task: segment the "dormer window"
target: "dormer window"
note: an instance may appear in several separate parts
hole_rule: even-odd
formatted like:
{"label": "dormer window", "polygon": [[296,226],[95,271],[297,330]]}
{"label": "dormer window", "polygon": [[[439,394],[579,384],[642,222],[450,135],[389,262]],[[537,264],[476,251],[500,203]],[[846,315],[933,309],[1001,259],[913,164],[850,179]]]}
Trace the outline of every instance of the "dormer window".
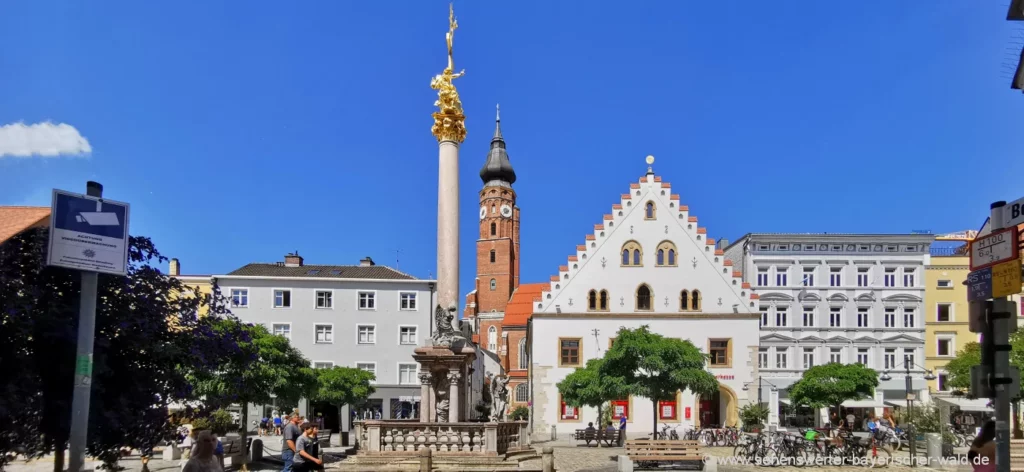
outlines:
{"label": "dormer window", "polygon": [[655,219],[656,214],[655,213],[656,209],[654,204],[652,201],[648,201],[645,206],[645,219],[651,220]]}

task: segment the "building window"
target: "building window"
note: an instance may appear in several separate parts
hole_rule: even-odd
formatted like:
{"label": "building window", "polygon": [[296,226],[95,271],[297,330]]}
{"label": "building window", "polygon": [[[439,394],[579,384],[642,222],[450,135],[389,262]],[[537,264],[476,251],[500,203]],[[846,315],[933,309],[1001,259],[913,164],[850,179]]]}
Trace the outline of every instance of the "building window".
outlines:
{"label": "building window", "polygon": [[375,344],[376,340],[375,333],[375,326],[371,325],[359,325],[357,328],[357,333],[358,335],[357,340],[358,344]]}
{"label": "building window", "polygon": [[376,380],[376,376],[377,372],[376,367],[376,363],[356,363],[356,368],[370,373],[374,375],[374,381]]}
{"label": "building window", "polygon": [[697,311],[701,310],[701,293],[697,290],[693,290],[691,294],[691,304],[692,310]]}
{"label": "building window", "polygon": [[315,336],[315,343],[333,343],[333,325],[325,324],[314,324]]}
{"label": "building window", "polygon": [[904,315],[904,328],[915,328],[915,309],[904,309],[903,313]]}
{"label": "building window", "polygon": [[776,267],[776,286],[787,286],[787,267]]}
{"label": "building window", "polygon": [[608,300],[609,298],[607,290],[601,290],[599,294],[599,305],[598,303],[599,310],[604,311],[608,311]]}
{"label": "building window", "polygon": [[757,277],[757,286],[768,286],[769,282],[769,272],[768,268],[758,268]]}
{"label": "building window", "polygon": [[943,372],[937,373],[937,391],[948,391],[947,385],[948,379],[948,374]]}
{"label": "building window", "polygon": [[803,369],[809,369],[814,367],[814,348],[803,348]]}
{"label": "building window", "polygon": [[829,363],[843,363],[842,356],[842,348],[830,348],[829,359]]}
{"label": "building window", "polygon": [[287,308],[291,306],[290,302],[291,298],[291,290],[274,290],[274,308]]}
{"label": "building window", "polygon": [[896,269],[894,268],[886,268],[884,274],[884,287],[895,287]]}
{"label": "building window", "polygon": [[686,311],[690,309],[689,305],[689,292],[686,290],[682,290],[680,293],[680,310]]}
{"label": "building window", "polygon": [[857,287],[869,287],[869,268],[863,267],[857,269]]}
{"label": "building window", "polygon": [[887,328],[896,328],[896,308],[885,308],[884,317],[884,326]]}
{"label": "building window", "polygon": [[640,311],[648,311],[652,310],[653,304],[653,294],[649,286],[645,284],[641,284],[637,289],[636,294],[636,309]]}
{"label": "building window", "polygon": [[656,266],[676,266],[676,249],[673,243],[669,241],[663,241],[657,246],[656,261]]}
{"label": "building window", "polygon": [[766,369],[770,368],[769,363],[769,348],[759,348],[758,355],[758,367],[761,369]]}
{"label": "building window", "polygon": [[709,341],[709,355],[710,365],[713,367],[731,367],[730,344],[730,339],[713,339]]}
{"label": "building window", "polygon": [[520,383],[515,388],[515,402],[520,403],[525,403],[529,402],[529,393],[528,384],[524,383]]}
{"label": "building window", "polygon": [[491,224],[490,222],[490,236],[495,236],[496,234],[496,223],[492,222]]}
{"label": "building window", "polygon": [[329,369],[334,367],[334,363],[330,361],[317,361],[319,362],[314,362],[314,366],[313,364],[314,369]]}
{"label": "building window", "polygon": [[527,343],[525,337],[519,341],[518,348],[518,368],[521,370],[525,370],[529,368],[529,364],[527,348]]}
{"label": "building window", "polygon": [[953,356],[955,352],[954,347],[954,340],[948,337],[937,338],[937,356],[948,357]]}
{"label": "building window", "polygon": [[857,363],[865,366],[869,366],[869,348],[858,348],[857,355]]}
{"label": "building window", "polygon": [[577,366],[581,365],[580,352],[581,338],[574,338],[570,339],[559,339],[560,353],[560,366]]}
{"label": "building window", "polygon": [[400,329],[400,337],[399,342],[403,345],[413,345],[417,344],[418,327],[414,326],[401,326]]}
{"label": "building window", "polygon": [[840,287],[842,284],[842,267],[834,267],[830,269],[830,287]]}
{"label": "building window", "polygon": [[648,201],[645,206],[645,219],[655,219],[655,206],[652,201]]}
{"label": "building window", "polygon": [[769,326],[769,306],[760,306],[761,318],[761,327],[765,327]]}
{"label": "building window", "polygon": [[321,309],[326,309],[333,308],[333,291],[327,291],[317,290],[316,293],[316,308]]}
{"label": "building window", "polygon": [[677,420],[677,405],[675,400],[659,400],[658,405],[659,419],[664,420]]}
{"label": "building window", "polygon": [[784,306],[776,307],[776,326],[780,327],[784,327],[788,326],[788,307]]}
{"label": "building window", "polygon": [[417,292],[400,292],[400,309],[402,310],[413,311],[417,309]]}
{"label": "building window", "polygon": [[358,308],[366,310],[373,310],[376,308],[375,301],[375,292],[358,292]]}
{"label": "building window", "polygon": [[915,287],[915,270],[912,268],[904,268],[903,273],[904,283],[904,287]]}
{"label": "building window", "polygon": [[496,285],[497,287],[496,281],[497,280],[492,278],[489,282],[489,289],[492,291],[496,290]]}
{"label": "building window", "polygon": [[776,348],[776,367],[780,369],[787,369],[787,353],[785,348]]}
{"label": "building window", "polygon": [[414,385],[418,383],[417,373],[419,365],[410,363],[408,364],[399,364],[398,381],[399,385]]}
{"label": "building window", "polygon": [[815,311],[813,307],[804,307],[803,312],[803,327],[812,327],[815,325],[814,321],[815,315]]}
{"label": "building window", "polygon": [[815,268],[803,268],[803,274],[802,285],[806,287],[810,287],[814,285],[814,276]]}
{"label": "building window", "polygon": [[830,307],[830,327],[842,327],[842,311],[840,307]]}
{"label": "building window", "polygon": [[596,290],[590,290],[588,293],[588,310],[593,311],[597,310],[597,301],[598,296]]}
{"label": "building window", "polygon": [[495,250],[491,250],[489,253],[489,257],[490,263],[495,263],[496,261],[496,252]]}
{"label": "building window", "polygon": [[282,336],[286,338],[290,339],[291,335],[291,325],[287,323],[276,323],[272,325],[272,333],[275,335]]}
{"label": "building window", "polygon": [[904,364],[905,368],[914,369],[915,367],[915,353],[914,349],[910,348],[906,348],[904,351]]}
{"label": "building window", "polygon": [[579,417],[577,408],[574,407],[567,404],[561,399],[561,395],[559,395],[560,409],[560,420],[577,420]]}
{"label": "building window", "polygon": [[869,312],[869,308],[865,307],[859,307],[857,317],[857,327],[862,328],[868,328]]}
{"label": "building window", "polygon": [[497,330],[495,326],[490,326],[488,329],[488,350],[493,352],[497,352],[498,345],[497,338]]}
{"label": "building window", "polygon": [[248,307],[248,289],[232,289],[230,293],[231,295],[231,307]]}
{"label": "building window", "polygon": [[937,305],[937,315],[936,320],[939,322],[948,322],[952,321],[952,305],[947,303],[941,303]]}
{"label": "building window", "polygon": [[896,350],[892,348],[887,348],[884,352],[884,369],[889,370],[894,369],[896,365],[895,360],[896,353],[895,352]]}
{"label": "building window", "polygon": [[642,253],[641,246],[635,241],[627,241],[622,247],[622,266],[642,266]]}
{"label": "building window", "polygon": [[951,280],[938,280],[937,283],[937,287],[940,288],[953,288],[953,285]]}

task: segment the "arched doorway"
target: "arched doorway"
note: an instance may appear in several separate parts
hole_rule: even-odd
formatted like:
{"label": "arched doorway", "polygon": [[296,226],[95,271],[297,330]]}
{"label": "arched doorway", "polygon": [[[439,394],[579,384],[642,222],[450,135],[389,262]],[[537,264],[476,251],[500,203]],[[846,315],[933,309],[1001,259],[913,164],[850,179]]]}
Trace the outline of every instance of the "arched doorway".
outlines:
{"label": "arched doorway", "polygon": [[719,427],[728,426],[733,427],[738,426],[739,419],[738,416],[737,398],[732,389],[727,386],[720,384],[718,391],[709,396],[700,396],[697,400],[697,409],[698,414],[697,419],[701,427]]}

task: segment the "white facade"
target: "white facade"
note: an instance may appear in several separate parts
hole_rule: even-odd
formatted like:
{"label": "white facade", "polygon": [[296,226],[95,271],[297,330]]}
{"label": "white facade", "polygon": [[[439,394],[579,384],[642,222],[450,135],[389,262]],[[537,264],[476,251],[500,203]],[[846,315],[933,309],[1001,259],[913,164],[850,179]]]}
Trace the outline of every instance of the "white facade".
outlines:
{"label": "white facade", "polygon": [[[655,333],[689,340],[708,354],[712,339],[723,345],[724,358],[708,369],[719,378],[722,388],[716,397],[718,405],[704,422],[736,424],[738,407],[749,401],[743,384],[750,381],[758,342],[758,324],[751,290],[743,285],[742,280],[688,210],[662,181],[650,173],[630,187],[629,191],[576,250],[535,303],[529,334],[532,364],[530,371],[533,427],[536,434],[548,434],[555,424],[561,437],[598,419],[596,410],[585,409],[569,418],[564,414],[556,384],[589,359],[601,357],[620,327],[634,328],[647,324]],[[649,433],[655,417],[651,402],[644,398],[628,399],[630,430]],[[675,418],[657,422],[692,424],[701,420],[696,398],[684,391],[675,406]],[[562,342],[577,343],[577,354],[566,353]],[[684,417],[689,408],[690,420]]]}
{"label": "white facade", "polygon": [[[910,368],[914,393],[926,399],[928,392],[924,378],[925,308],[925,268],[929,260],[929,246],[935,237],[931,235],[748,234],[727,248],[726,255],[741,264],[744,280],[756,288],[759,298],[756,309],[761,315],[761,334],[758,361],[761,379],[783,390],[799,379],[808,367],[833,362],[862,363],[882,373],[888,369],[892,379],[881,383],[874,399],[857,405],[873,407],[894,406],[906,399],[905,371]],[[784,390],[780,401],[787,402]]]}

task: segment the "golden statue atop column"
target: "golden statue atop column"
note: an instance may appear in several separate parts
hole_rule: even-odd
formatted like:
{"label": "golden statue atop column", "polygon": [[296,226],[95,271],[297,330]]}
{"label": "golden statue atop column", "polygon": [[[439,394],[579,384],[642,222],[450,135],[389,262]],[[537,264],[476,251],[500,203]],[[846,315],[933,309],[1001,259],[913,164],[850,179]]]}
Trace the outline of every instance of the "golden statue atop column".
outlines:
{"label": "golden statue atop column", "polygon": [[453,82],[456,79],[464,75],[465,70],[455,73],[453,55],[453,45],[455,30],[459,27],[454,14],[453,5],[450,4],[449,23],[449,30],[446,34],[446,38],[448,54],[448,64],[441,74],[436,75],[431,81],[431,88],[438,90],[438,98],[434,105],[440,109],[433,113],[434,122],[431,132],[440,141],[454,141],[461,144],[466,137],[465,118],[460,98]]}

